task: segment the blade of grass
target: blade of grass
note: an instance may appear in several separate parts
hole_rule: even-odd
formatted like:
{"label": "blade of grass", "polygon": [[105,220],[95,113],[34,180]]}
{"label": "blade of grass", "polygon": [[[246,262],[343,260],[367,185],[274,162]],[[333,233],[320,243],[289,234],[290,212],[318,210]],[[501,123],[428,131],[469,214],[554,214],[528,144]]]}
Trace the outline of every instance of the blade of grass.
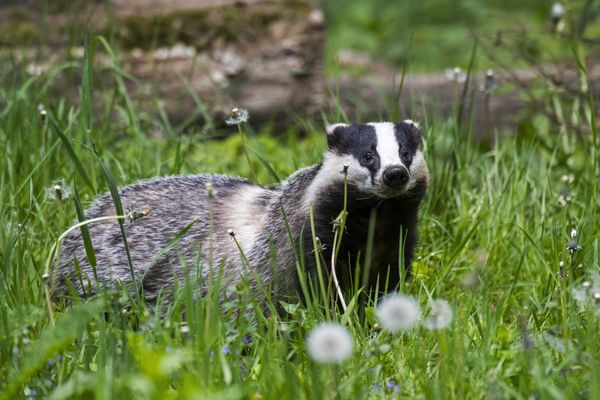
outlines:
{"label": "blade of grass", "polygon": [[181,230],[168,242],[166,246],[165,246],[154,256],[148,265],[144,274],[140,280],[140,286],[143,287],[143,283],[145,278],[147,274],[158,260],[161,257],[176,246],[187,232],[198,220],[194,220],[188,224]]}
{"label": "blade of grass", "polygon": [[77,156],[69,140],[66,136],[62,131],[54,117],[51,113],[48,113],[47,116],[51,126],[54,131],[59,137],[63,144],[68,154],[74,163],[77,170],[79,174],[88,187],[94,192],[97,192],[91,181],[80,160]]}
{"label": "blade of grass", "polygon": [[51,325],[46,327],[39,337],[39,339],[30,346],[30,350],[22,356],[23,364],[19,374],[11,381],[6,390],[0,395],[0,400],[17,398],[17,394],[22,385],[26,384],[36,373],[46,366],[48,360],[58,353],[67,348],[74,340],[83,335],[86,330],[88,323],[99,316],[104,306],[102,299],[96,299],[77,306],[58,320],[56,325]]}
{"label": "blade of grass", "polygon": [[281,180],[270,164],[262,157],[260,153],[253,149],[251,149],[251,150],[263,165],[267,170],[271,176],[277,183],[281,183]]}
{"label": "blade of grass", "polygon": [[[124,215],[119,193],[117,186],[107,166],[97,152],[96,148],[94,146],[92,149],[94,156],[101,166],[109,188],[115,209],[117,215]],[[127,256],[128,264],[132,280],[138,300],[139,300],[139,288],[136,279],[132,260],[124,226],[124,220],[118,218],[118,221],[125,250]]]}
{"label": "blade of grass", "polygon": [[[93,270],[95,282],[98,282],[98,278],[96,268],[97,263],[89,231],[89,227],[86,225],[82,225],[80,229],[88,262]],[[73,197],[79,222],[83,222],[86,218],[83,209],[76,184],[73,184]]]}

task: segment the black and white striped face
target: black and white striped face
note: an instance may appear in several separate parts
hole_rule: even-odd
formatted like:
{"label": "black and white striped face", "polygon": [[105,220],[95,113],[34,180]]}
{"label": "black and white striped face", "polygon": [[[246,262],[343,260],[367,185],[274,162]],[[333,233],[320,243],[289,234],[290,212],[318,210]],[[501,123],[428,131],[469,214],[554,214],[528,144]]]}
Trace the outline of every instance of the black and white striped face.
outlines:
{"label": "black and white striped face", "polygon": [[[330,125],[327,129],[329,150],[325,155],[324,164],[332,164],[339,164],[338,172],[344,165],[348,166],[348,183],[367,195],[383,198],[395,197],[407,192],[420,181],[427,180],[428,170],[421,149],[421,134],[418,124],[409,120],[397,123],[385,122],[358,124],[338,124]],[[329,168],[337,168],[334,165]]]}

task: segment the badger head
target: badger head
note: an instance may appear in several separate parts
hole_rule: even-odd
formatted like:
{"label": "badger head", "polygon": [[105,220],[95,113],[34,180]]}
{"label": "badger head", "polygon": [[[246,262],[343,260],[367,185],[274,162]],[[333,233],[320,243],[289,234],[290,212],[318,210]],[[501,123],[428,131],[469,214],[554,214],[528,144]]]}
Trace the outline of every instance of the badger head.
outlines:
{"label": "badger head", "polygon": [[388,198],[397,197],[409,192],[418,184],[428,180],[428,170],[421,148],[421,132],[418,124],[410,120],[396,123],[383,122],[360,124],[334,124],[327,127],[328,150],[325,154],[323,166],[329,170],[336,169],[341,170],[344,166],[348,166],[347,179],[348,185],[367,197],[376,198]]}

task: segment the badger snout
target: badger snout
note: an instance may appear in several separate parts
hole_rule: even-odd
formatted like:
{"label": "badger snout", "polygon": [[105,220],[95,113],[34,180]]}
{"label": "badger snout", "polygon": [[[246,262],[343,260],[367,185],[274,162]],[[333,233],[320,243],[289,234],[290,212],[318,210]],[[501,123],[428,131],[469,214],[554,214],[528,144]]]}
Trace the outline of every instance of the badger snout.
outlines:
{"label": "badger snout", "polygon": [[386,168],[383,172],[382,177],[384,185],[390,188],[395,189],[399,188],[403,186],[408,183],[409,179],[409,172],[407,168],[403,166],[394,166]]}

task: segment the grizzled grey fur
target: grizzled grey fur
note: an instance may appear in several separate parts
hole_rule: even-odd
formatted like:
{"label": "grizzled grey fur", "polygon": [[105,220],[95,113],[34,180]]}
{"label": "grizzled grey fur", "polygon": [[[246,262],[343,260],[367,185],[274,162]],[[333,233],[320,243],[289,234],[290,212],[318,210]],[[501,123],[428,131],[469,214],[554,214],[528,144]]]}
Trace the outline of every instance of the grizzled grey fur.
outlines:
{"label": "grizzled grey fur", "polygon": [[[352,260],[348,265],[340,262],[338,274],[347,275],[357,257],[364,257],[370,212],[375,208],[377,217],[372,264],[372,280],[388,278],[392,288],[399,280],[402,273],[409,270],[416,238],[417,212],[427,186],[428,174],[421,150],[420,129],[412,120],[398,123],[338,124],[328,127],[328,149],[321,163],[299,170],[277,187],[262,187],[241,178],[215,175],[176,176],[141,181],[121,189],[119,193],[124,210],[149,211],[148,215],[124,222],[137,284],[149,302],[155,301],[160,292],[170,296],[176,280],[183,282],[187,267],[192,278],[200,270],[205,284],[196,291],[200,295],[205,292],[209,272],[222,271],[228,291],[243,278],[280,296],[292,296],[300,291],[295,254],[302,248],[307,275],[315,274],[314,252],[311,235],[309,212],[313,208],[316,234],[323,245],[325,259],[329,260],[333,238],[332,223],[343,207],[343,168],[348,166],[348,221],[340,260]],[[89,229],[97,261],[97,275],[100,286],[110,288],[120,284],[133,288],[132,278],[118,222],[112,220],[89,224]],[[80,231],[76,231],[64,240],[55,277],[54,295],[67,293],[67,281],[82,295],[89,294],[88,287],[95,288],[94,274],[86,256]],[[116,214],[110,195],[104,195],[95,200],[85,214],[88,219]],[[174,248],[157,258],[159,254],[190,222],[194,222]],[[238,248],[238,243],[251,267],[249,271]],[[404,242],[404,254],[398,254],[400,240]],[[80,267],[81,279],[76,272],[75,260]],[[288,220],[291,240],[284,218]]]}

